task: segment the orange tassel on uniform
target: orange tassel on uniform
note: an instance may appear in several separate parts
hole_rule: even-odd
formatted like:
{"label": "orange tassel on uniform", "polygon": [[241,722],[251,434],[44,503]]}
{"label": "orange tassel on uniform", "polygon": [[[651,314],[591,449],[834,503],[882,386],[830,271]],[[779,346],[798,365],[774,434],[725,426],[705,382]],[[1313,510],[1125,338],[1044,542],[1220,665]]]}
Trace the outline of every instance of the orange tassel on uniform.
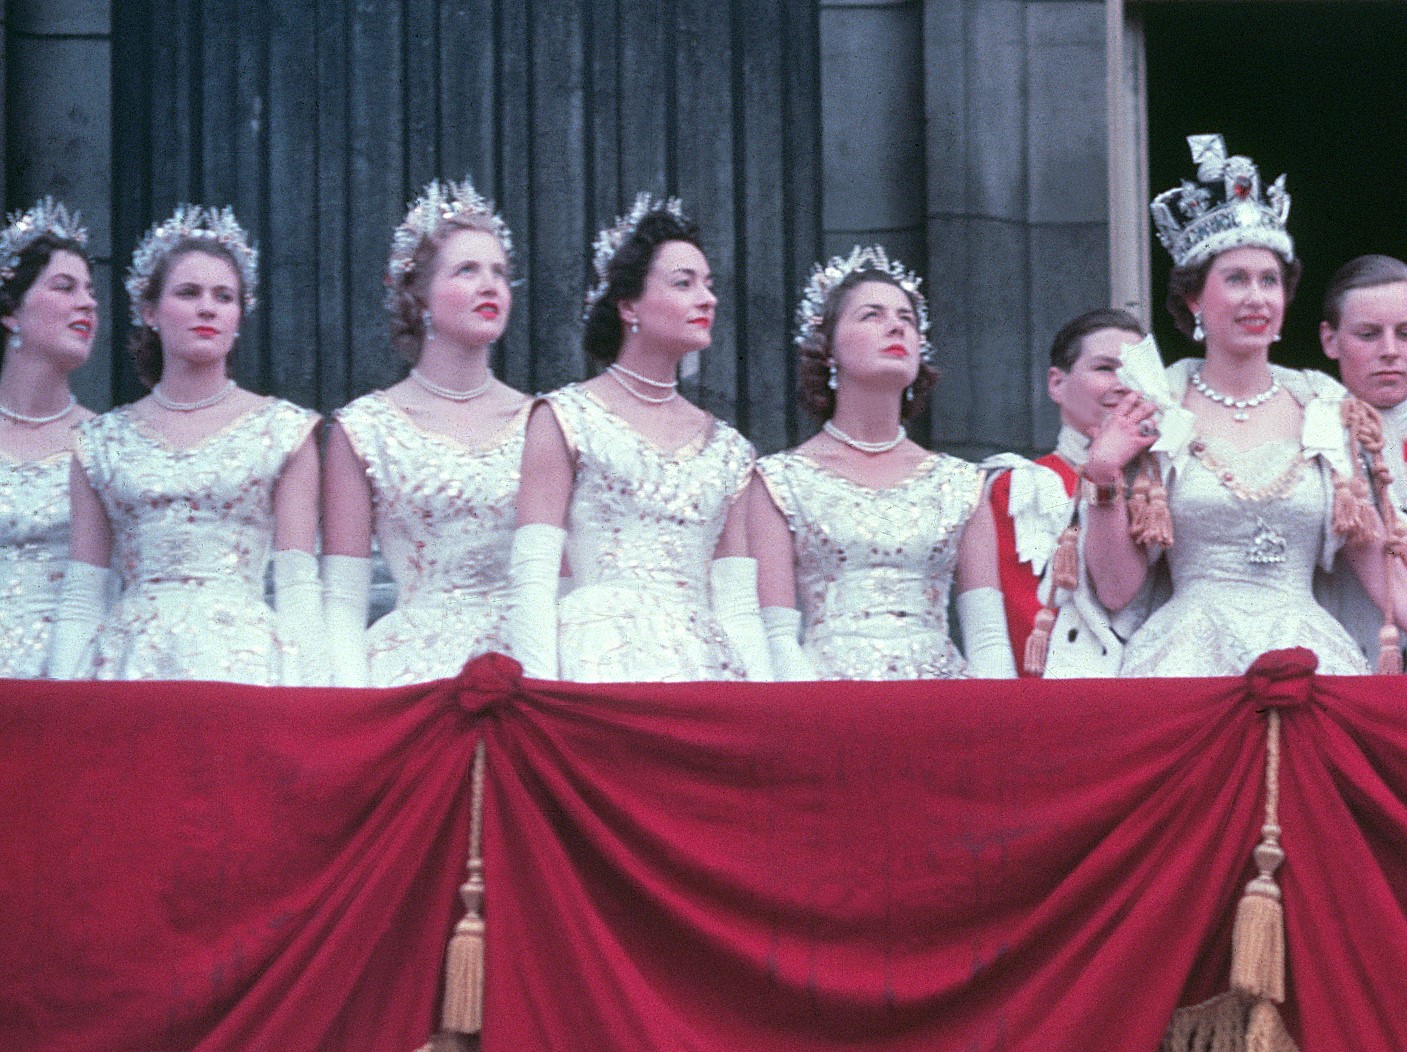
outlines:
{"label": "orange tassel on uniform", "polygon": [[1078,544],[1079,540],[1079,527],[1073,524],[1061,533],[1051,563],[1052,584],[1054,588],[1073,592],[1078,586],[1079,576]]}
{"label": "orange tassel on uniform", "polygon": [[1023,666],[1025,671],[1030,675],[1039,677],[1043,676],[1047,663],[1051,636],[1057,616],[1055,611],[1049,607],[1043,607],[1036,615],[1033,629],[1026,642]]}
{"label": "orange tassel on uniform", "polygon": [[1379,634],[1379,652],[1376,670],[1379,675],[1400,675],[1404,669],[1400,633],[1396,625],[1389,621],[1384,623]]}

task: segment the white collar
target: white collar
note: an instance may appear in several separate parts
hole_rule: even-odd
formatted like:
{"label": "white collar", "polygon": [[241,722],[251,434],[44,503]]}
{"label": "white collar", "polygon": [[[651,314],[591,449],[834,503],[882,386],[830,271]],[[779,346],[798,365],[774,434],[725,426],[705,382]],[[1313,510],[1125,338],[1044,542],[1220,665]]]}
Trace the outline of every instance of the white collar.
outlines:
{"label": "white collar", "polygon": [[1055,452],[1077,469],[1083,467],[1087,460],[1091,439],[1082,433],[1067,425],[1062,425],[1057,437]]}

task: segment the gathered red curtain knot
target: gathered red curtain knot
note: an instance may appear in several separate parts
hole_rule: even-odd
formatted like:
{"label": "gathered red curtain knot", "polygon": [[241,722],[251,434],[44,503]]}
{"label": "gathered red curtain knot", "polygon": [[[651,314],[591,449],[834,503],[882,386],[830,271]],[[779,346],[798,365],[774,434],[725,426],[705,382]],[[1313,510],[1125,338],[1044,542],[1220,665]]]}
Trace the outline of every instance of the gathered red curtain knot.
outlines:
{"label": "gathered red curtain knot", "polygon": [[520,693],[523,669],[519,661],[500,653],[489,653],[470,659],[453,679],[443,681],[442,688],[451,693],[454,701],[464,712],[473,717],[482,716],[495,707],[510,701]]}
{"label": "gathered red curtain knot", "polygon": [[1296,647],[1266,653],[1257,658],[1245,675],[1246,685],[1246,700],[1258,709],[1272,708],[1285,709],[1301,707],[1310,701],[1318,659],[1314,652],[1304,647]]}

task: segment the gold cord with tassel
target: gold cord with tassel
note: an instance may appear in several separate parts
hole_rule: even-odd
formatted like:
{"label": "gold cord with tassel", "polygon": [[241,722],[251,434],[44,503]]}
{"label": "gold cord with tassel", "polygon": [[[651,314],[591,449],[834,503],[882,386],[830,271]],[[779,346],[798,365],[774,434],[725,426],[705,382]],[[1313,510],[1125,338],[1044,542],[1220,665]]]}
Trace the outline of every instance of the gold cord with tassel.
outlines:
{"label": "gold cord with tassel", "polygon": [[1023,668],[1028,675],[1043,676],[1047,665],[1051,637],[1058,615],[1056,599],[1059,588],[1074,592],[1078,585],[1079,561],[1078,551],[1079,527],[1073,524],[1061,532],[1050,566],[1051,587],[1049,600],[1036,615],[1032,630],[1027,640],[1023,657]]}
{"label": "gold cord with tassel", "polygon": [[1161,478],[1156,461],[1151,455],[1143,454],[1143,463],[1136,475],[1133,486],[1133,497],[1130,502],[1130,536],[1136,543],[1145,546],[1171,547],[1174,539],[1172,523],[1166,488]]}
{"label": "gold cord with tassel", "polygon": [[482,1029],[484,985],[485,939],[483,862],[481,852],[483,801],[485,773],[485,743],[482,736],[477,743],[473,763],[469,854],[467,864],[468,877],[460,890],[466,912],[456,927],[447,952],[445,992],[441,1026],[447,1031],[469,1034],[477,1033]]}
{"label": "gold cord with tassel", "polygon": [[1161,1052],[1299,1052],[1276,1007],[1284,998],[1286,952],[1282,896],[1273,876],[1286,857],[1279,841],[1278,811],[1280,743],[1280,713],[1274,708],[1267,711],[1267,745],[1265,775],[1265,817],[1260,842],[1252,852],[1258,875],[1248,883],[1239,904],[1233,930],[1230,990],[1201,1004],[1177,1010],[1162,1041]]}
{"label": "gold cord with tassel", "polygon": [[[1356,398],[1345,398],[1341,408],[1341,415],[1350,436],[1351,448],[1355,443],[1369,464],[1367,478],[1360,478],[1355,471],[1354,486],[1360,486],[1365,494],[1357,509],[1361,520],[1359,536],[1370,538],[1377,535],[1376,507],[1384,531],[1383,550],[1387,558],[1407,562],[1407,533],[1398,521],[1390,490],[1392,477],[1383,455],[1385,439],[1381,415],[1374,407]],[[1380,630],[1376,673],[1384,675],[1402,674],[1403,670],[1401,636],[1396,624],[1390,599],[1382,611],[1384,622]],[[1339,486],[1335,481],[1335,528],[1338,528]]]}

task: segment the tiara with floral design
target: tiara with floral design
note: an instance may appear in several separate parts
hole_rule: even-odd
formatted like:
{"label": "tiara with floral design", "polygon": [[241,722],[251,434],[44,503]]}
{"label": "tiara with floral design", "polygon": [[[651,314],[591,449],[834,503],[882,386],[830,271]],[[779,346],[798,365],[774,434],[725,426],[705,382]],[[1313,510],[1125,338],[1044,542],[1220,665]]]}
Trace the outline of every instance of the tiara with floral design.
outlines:
{"label": "tiara with floral design", "polygon": [[679,198],[658,198],[648,192],[640,192],[636,197],[632,208],[617,219],[615,223],[599,232],[593,244],[593,268],[596,280],[585,296],[584,320],[591,310],[604,296],[609,286],[608,271],[613,260],[624,244],[633,235],[646,217],[655,213],[666,213],[685,225],[689,222]]}
{"label": "tiara with floral design", "polygon": [[926,299],[920,290],[922,278],[907,269],[898,260],[890,260],[883,246],[860,247],[856,245],[848,256],[835,256],[825,264],[816,264],[804,289],[796,312],[797,334],[794,341],[800,346],[819,338],[825,307],[831,295],[851,274],[869,272],[883,273],[893,280],[914,302],[920,339],[920,357],[926,363],[932,361],[933,349],[928,337],[930,323]]}
{"label": "tiara with floral design", "polygon": [[1184,180],[1180,186],[1156,196],[1150,207],[1159,239],[1171,255],[1176,267],[1195,266],[1226,250],[1242,247],[1263,247],[1275,253],[1289,263],[1294,259],[1293,243],[1285,227],[1291,205],[1283,173],[1263,194],[1257,166],[1246,156],[1228,156],[1222,135],[1216,134],[1188,136],[1193,161],[1198,164],[1198,183]]}
{"label": "tiara with floral design", "polygon": [[494,208],[494,204],[476,190],[467,176],[461,182],[433,180],[424,188],[420,196],[410,203],[406,215],[393,233],[385,280],[388,289],[387,306],[394,310],[395,291],[409,280],[414,268],[414,257],[426,239],[434,235],[443,223],[461,218],[475,218],[484,220],[492,234],[498,239],[506,257],[512,256],[512,236],[508,226]]}
{"label": "tiara with floral design", "polygon": [[0,283],[7,282],[14,277],[23,252],[38,239],[46,234],[58,239],[87,245],[88,233],[77,210],[70,212],[67,207],[50,196],[46,196],[27,211],[11,213],[7,218],[7,226],[0,233]]}
{"label": "tiara with floral design", "polygon": [[248,314],[256,304],[258,250],[249,244],[245,230],[240,226],[230,205],[219,209],[182,204],[169,219],[152,227],[135,250],[125,281],[132,323],[138,326],[146,325],[141,313],[154,274],[159,264],[177,245],[186,240],[211,241],[227,249],[234,259],[243,290],[243,311]]}

